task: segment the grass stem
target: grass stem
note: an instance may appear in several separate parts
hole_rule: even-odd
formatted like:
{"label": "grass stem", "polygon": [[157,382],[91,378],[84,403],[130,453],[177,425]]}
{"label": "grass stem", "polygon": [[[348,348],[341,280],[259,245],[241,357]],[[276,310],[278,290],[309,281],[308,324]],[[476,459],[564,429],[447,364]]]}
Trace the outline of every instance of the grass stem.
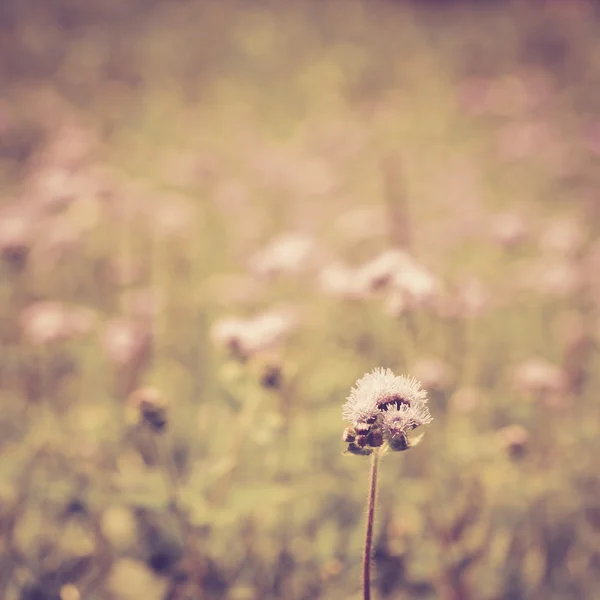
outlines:
{"label": "grass stem", "polygon": [[364,600],[371,600],[371,581],[370,577],[373,539],[373,534],[374,520],[377,492],[377,482],[380,454],[376,449],[372,454],[372,458],[370,476],[370,482],[368,499],[367,516],[366,530],[363,560],[363,596]]}

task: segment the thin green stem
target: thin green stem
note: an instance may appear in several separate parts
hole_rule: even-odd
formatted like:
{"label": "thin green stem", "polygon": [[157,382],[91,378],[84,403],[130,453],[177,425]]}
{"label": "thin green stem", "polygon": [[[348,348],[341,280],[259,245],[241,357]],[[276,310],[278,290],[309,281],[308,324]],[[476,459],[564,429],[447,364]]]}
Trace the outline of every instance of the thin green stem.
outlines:
{"label": "thin green stem", "polygon": [[368,499],[367,516],[366,530],[363,560],[363,596],[364,600],[371,600],[371,582],[370,578],[373,538],[374,519],[377,493],[377,481],[380,453],[376,449],[372,454],[372,458],[370,476],[370,483]]}

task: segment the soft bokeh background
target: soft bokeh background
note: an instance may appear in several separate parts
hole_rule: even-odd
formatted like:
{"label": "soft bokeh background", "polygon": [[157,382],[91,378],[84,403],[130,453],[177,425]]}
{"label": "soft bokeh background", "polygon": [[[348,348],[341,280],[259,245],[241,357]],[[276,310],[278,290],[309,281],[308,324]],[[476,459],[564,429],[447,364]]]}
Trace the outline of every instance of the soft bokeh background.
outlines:
{"label": "soft bokeh background", "polygon": [[358,599],[368,458],[343,455],[341,406],[355,380],[378,365],[417,376],[429,390],[433,421],[419,447],[383,460],[376,544],[375,598],[468,600],[593,599],[600,595],[599,359],[600,257],[600,19],[592,2],[276,2],[5,0],[0,4],[0,551],[0,597],[7,600]]}

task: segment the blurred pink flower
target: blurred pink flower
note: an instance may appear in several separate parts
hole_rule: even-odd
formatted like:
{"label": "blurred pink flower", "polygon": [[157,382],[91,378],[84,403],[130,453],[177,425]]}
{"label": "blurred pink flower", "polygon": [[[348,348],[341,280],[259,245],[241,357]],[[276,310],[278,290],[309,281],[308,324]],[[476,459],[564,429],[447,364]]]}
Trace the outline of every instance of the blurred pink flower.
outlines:
{"label": "blurred pink flower", "polygon": [[117,367],[139,367],[148,361],[151,342],[151,333],[147,326],[143,325],[140,321],[125,317],[116,317],[109,320],[105,325],[103,336],[103,344],[108,359]]}
{"label": "blurred pink flower", "polygon": [[68,340],[88,333],[94,329],[97,321],[96,313],[90,308],[62,303],[54,301],[42,301],[31,305],[24,310],[21,315],[21,327],[26,340],[34,345],[43,345],[54,342]]}
{"label": "blurred pink flower", "polygon": [[528,395],[532,394],[536,395],[542,393],[559,394],[565,391],[567,387],[567,380],[565,374],[558,366],[543,358],[534,357],[524,361],[515,367],[513,374],[513,384],[517,392]]}
{"label": "blurred pink flower", "polygon": [[527,223],[525,216],[517,212],[506,212],[498,214],[492,216],[490,231],[492,237],[499,245],[505,249],[511,249],[525,240],[530,232],[530,228]]}
{"label": "blurred pink flower", "polygon": [[472,387],[461,387],[450,397],[449,404],[453,411],[466,414],[475,410],[481,403],[483,394],[478,388]]}
{"label": "blurred pink flower", "polygon": [[283,343],[288,336],[296,329],[299,323],[299,314],[293,307],[275,307],[249,318],[228,317],[217,320],[211,328],[211,338],[215,344],[224,348],[231,352],[240,359],[246,359],[258,352],[272,349]]}
{"label": "blurred pink flower", "polygon": [[355,300],[365,298],[365,291],[360,287],[355,270],[342,263],[335,262],[326,265],[320,270],[317,276],[317,288],[324,294],[331,297],[349,300]]}
{"label": "blurred pink flower", "polygon": [[540,245],[543,251],[549,253],[553,253],[562,257],[567,256],[571,257],[577,255],[582,250],[585,240],[585,235],[581,224],[571,219],[558,219],[547,224],[541,232]]}
{"label": "blurred pink flower", "polygon": [[413,366],[411,370],[414,374],[416,378],[422,382],[424,387],[433,390],[442,390],[446,389],[452,384],[454,377],[453,371],[449,364],[441,359],[434,357],[424,357],[416,362]]}
{"label": "blurred pink flower", "polygon": [[[403,251],[392,249],[383,252],[360,267],[357,272],[357,280],[360,287],[368,292],[375,292],[389,287],[400,281],[406,272],[414,268],[414,263],[411,257]],[[401,282],[398,287],[403,287]]]}
{"label": "blurred pink flower", "polygon": [[10,207],[0,212],[0,254],[4,260],[18,268],[23,268],[27,260],[36,232],[37,226],[35,218],[29,211],[15,208],[17,207]]}
{"label": "blurred pink flower", "polygon": [[289,233],[281,235],[273,240],[265,247],[251,257],[249,265],[251,272],[264,277],[273,277],[283,275],[296,275],[311,267],[316,259],[316,243],[312,237],[299,233]]}
{"label": "blurred pink flower", "polygon": [[393,285],[398,289],[403,291],[409,301],[412,308],[434,307],[442,291],[441,283],[434,274],[425,267],[416,263],[412,264],[408,263],[405,266],[395,273]]}

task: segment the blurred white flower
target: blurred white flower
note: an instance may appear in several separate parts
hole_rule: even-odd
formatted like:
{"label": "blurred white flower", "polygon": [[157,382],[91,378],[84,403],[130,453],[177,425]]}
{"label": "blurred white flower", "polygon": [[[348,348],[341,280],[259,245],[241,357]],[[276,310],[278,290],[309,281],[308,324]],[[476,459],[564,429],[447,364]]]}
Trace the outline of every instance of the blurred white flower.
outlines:
{"label": "blurred white flower", "polygon": [[21,324],[23,333],[26,340],[34,345],[42,345],[59,341],[69,340],[86,334],[92,331],[96,324],[97,318],[96,312],[85,306],[72,305],[55,301],[41,301],[29,305],[23,312],[21,316]]}
{"label": "blurred white flower", "polygon": [[357,275],[358,281],[360,286],[367,291],[374,292],[392,285],[396,279],[401,279],[402,275],[414,267],[414,263],[411,257],[403,251],[393,249],[387,250],[366,263],[358,270]]}
{"label": "blurred white flower", "polygon": [[323,267],[317,275],[317,285],[320,291],[329,296],[345,299],[358,299],[363,297],[364,293],[357,283],[356,271],[350,267],[342,263],[332,263]]}
{"label": "blurred white flower", "polygon": [[273,308],[250,318],[241,318],[233,316],[223,318],[215,322],[211,329],[211,337],[214,343],[226,349],[239,358],[245,359],[258,352],[270,349],[282,343],[285,339],[298,324],[299,318],[297,311],[290,307],[282,307],[280,308]]}
{"label": "blurred white flower", "polygon": [[270,277],[281,275],[292,275],[300,273],[308,267],[314,257],[315,247],[314,239],[309,236],[298,233],[288,233],[278,237],[257,253],[250,260],[250,267],[251,271],[261,276]]}
{"label": "blurred white flower", "polygon": [[567,387],[567,382],[565,373],[559,367],[545,359],[534,357],[521,362],[515,369],[513,375],[513,383],[516,390],[524,394],[554,393],[556,394],[564,392]]}
{"label": "blurred white flower", "polygon": [[394,284],[400,290],[404,291],[412,306],[417,307],[431,306],[439,297],[441,290],[440,282],[435,276],[424,267],[414,262],[406,264],[395,273]]}

